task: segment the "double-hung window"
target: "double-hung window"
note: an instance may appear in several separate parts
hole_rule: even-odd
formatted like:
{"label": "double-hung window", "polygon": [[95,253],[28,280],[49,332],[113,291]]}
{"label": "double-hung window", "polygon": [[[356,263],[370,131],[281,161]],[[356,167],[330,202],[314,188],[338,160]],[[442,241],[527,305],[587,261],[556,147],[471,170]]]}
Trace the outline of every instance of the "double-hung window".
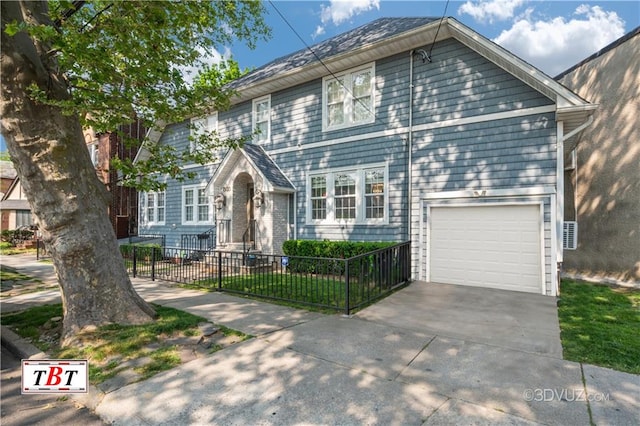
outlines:
{"label": "double-hung window", "polygon": [[252,124],[255,132],[254,141],[258,143],[261,142],[269,142],[271,135],[271,107],[270,102],[271,100],[270,95],[253,100],[252,113]]}
{"label": "double-hung window", "polygon": [[190,148],[190,152],[194,153],[200,150],[203,146],[202,141],[203,138],[211,137],[212,133],[217,132],[218,124],[218,116],[216,112],[206,117],[195,118],[191,120]]}
{"label": "double-hung window", "polygon": [[183,202],[182,223],[187,225],[208,224],[213,223],[213,209],[211,200],[206,191],[204,186],[187,186],[183,188]]}
{"label": "double-hung window", "polygon": [[378,164],[356,169],[337,169],[310,174],[307,182],[308,203],[309,207],[307,217],[311,223],[324,224],[342,223],[373,224],[388,223],[388,169],[386,164]]}
{"label": "double-hung window", "polygon": [[323,81],[323,130],[331,130],[374,122],[374,82],[375,76],[374,65],[370,64],[364,67],[327,77]]}
{"label": "double-hung window", "polygon": [[140,194],[140,222],[144,225],[163,225],[165,221],[165,192],[148,192]]}

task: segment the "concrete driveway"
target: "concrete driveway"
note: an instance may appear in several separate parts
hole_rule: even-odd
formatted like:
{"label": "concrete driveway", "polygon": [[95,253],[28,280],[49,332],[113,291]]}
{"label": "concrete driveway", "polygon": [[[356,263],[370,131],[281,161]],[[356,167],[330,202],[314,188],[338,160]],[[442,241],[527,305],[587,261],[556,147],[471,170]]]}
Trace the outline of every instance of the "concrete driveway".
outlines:
{"label": "concrete driveway", "polygon": [[557,312],[556,298],[527,293],[416,281],[406,288],[356,314],[358,318],[386,325],[424,333],[450,337],[462,340],[534,353],[562,359],[562,350]]}

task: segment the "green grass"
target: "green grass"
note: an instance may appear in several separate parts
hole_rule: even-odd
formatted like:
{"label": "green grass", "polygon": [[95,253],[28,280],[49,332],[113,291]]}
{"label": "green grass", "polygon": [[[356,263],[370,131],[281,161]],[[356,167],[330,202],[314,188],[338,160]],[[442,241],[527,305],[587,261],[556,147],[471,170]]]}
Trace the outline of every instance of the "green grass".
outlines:
{"label": "green grass", "polygon": [[0,254],[5,255],[9,255],[28,254],[26,253],[34,254],[37,252],[37,248],[21,248],[13,247],[9,242],[7,247],[5,242],[4,241],[0,247]]}
{"label": "green grass", "polygon": [[565,359],[597,365],[640,375],[640,290],[611,288],[607,286],[566,280],[561,283],[561,294],[558,311],[563,349]]}
{"label": "green grass", "polygon": [[[222,281],[222,286],[224,290],[274,299],[278,303],[293,307],[307,309],[311,306],[316,306],[323,311],[344,309],[346,298],[346,285],[341,276],[332,279],[322,275],[269,272],[234,276],[225,276]],[[350,292],[349,299],[352,307],[382,295],[381,289],[374,285],[362,285],[354,282],[350,286]],[[213,290],[217,289],[217,277],[181,285],[184,287],[194,289]]]}
{"label": "green grass", "polygon": [[4,265],[0,265],[0,281],[40,281],[30,276],[23,274],[19,272],[15,269]]}
{"label": "green grass", "polygon": [[[7,313],[2,315],[2,324],[11,328],[20,335],[31,339],[33,343],[53,358],[74,359],[89,359],[89,381],[93,384],[98,384],[114,376],[122,369],[121,364],[125,361],[148,357],[152,360],[135,369],[143,379],[181,364],[177,346],[163,344],[163,337],[198,336],[200,332],[197,327],[198,323],[208,321],[203,318],[183,311],[161,306],[155,306],[158,317],[153,323],[129,326],[116,324],[99,327],[96,331],[84,333],[78,336],[81,344],[73,347],[61,348],[56,345],[44,344],[38,340],[43,330],[43,326],[53,317],[62,316],[62,308],[60,304],[35,307],[18,313]],[[231,335],[240,336],[242,341],[252,337],[225,327],[218,327],[225,336]],[[148,346],[154,344],[153,349]]]}

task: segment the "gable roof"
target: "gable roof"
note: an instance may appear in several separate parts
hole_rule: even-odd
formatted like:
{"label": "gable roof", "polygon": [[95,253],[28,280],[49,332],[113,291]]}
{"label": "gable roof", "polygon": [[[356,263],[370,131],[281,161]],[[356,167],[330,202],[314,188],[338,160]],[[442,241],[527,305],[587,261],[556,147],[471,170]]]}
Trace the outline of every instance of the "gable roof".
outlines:
{"label": "gable roof", "polygon": [[228,86],[233,89],[239,89],[292,70],[301,68],[314,63],[320,64],[320,62],[335,56],[365,48],[383,40],[388,39],[403,33],[436,21],[438,18],[420,17],[416,18],[381,18],[347,32],[340,34],[310,47],[302,49],[274,60],[264,65],[232,82]]}
{"label": "gable roof", "polygon": [[296,188],[280,169],[263,148],[257,145],[249,143],[245,143],[242,147],[234,150],[229,150],[225,157],[214,173],[206,187],[206,191],[210,191],[210,187],[220,176],[224,174],[229,167],[233,167],[235,160],[240,156],[244,156],[251,166],[256,170],[263,180],[264,184],[264,191],[268,192],[291,193],[295,192]]}
{"label": "gable roof", "polygon": [[278,167],[276,164],[264,150],[262,147],[254,144],[246,143],[241,149],[243,150],[250,161],[260,173],[270,184],[274,190],[287,191],[294,191],[295,187]]}

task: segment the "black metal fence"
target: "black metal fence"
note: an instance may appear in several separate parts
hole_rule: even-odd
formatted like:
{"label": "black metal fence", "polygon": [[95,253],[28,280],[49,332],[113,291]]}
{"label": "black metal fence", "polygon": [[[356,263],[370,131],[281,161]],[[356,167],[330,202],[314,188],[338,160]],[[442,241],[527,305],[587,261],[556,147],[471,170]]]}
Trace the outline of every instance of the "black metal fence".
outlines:
{"label": "black metal fence", "polygon": [[38,238],[36,241],[36,259],[39,260],[49,259],[50,255],[44,242],[42,239]]}
{"label": "black metal fence", "polygon": [[406,242],[346,259],[270,255],[228,251],[200,251],[165,248],[130,246],[120,247],[129,273],[135,277],[145,277],[183,283],[195,287],[293,302],[342,311],[349,314],[354,310],[369,304],[410,282],[410,243]]}

